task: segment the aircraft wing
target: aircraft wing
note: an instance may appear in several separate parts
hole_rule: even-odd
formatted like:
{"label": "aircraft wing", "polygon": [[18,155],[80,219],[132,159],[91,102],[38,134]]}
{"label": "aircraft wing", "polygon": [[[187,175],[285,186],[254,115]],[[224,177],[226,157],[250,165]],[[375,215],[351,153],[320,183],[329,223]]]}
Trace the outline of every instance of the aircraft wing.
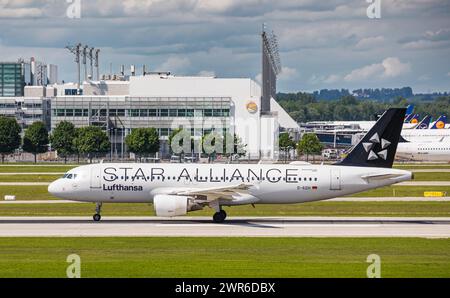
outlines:
{"label": "aircraft wing", "polygon": [[206,201],[213,201],[219,199],[233,200],[233,195],[248,194],[248,191],[251,186],[255,186],[253,184],[249,184],[241,183],[243,184],[238,184],[230,186],[222,187],[203,188],[203,189],[198,188],[174,190],[167,194],[176,195],[193,196],[202,197],[206,197]]}

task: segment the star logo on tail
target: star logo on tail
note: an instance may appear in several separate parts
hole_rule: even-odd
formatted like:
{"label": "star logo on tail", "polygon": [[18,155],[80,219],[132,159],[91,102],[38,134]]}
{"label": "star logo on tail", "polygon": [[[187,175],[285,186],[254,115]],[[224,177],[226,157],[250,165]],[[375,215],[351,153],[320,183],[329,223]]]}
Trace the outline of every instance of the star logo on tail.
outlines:
{"label": "star logo on tail", "polygon": [[[368,161],[375,160],[379,158],[381,158],[385,160],[387,159],[388,151],[388,147],[390,146],[391,142],[385,139],[379,137],[378,133],[375,133],[369,140],[369,142],[364,142],[362,143],[365,150],[365,151],[369,153],[367,159]],[[375,145],[376,144],[380,144],[382,149],[378,152],[374,152],[372,149]]]}

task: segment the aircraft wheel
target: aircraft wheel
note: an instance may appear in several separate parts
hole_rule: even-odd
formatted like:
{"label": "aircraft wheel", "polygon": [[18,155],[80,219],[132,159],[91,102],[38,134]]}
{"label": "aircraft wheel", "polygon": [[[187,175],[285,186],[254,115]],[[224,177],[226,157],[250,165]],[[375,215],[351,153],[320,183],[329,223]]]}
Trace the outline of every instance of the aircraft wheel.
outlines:
{"label": "aircraft wheel", "polygon": [[96,214],[93,216],[93,220],[96,222],[100,221],[101,217],[101,215],[100,214]]}
{"label": "aircraft wheel", "polygon": [[226,214],[227,213],[220,211],[222,212],[216,212],[213,216],[213,221],[216,223],[221,223],[225,220]]}
{"label": "aircraft wheel", "polygon": [[224,221],[226,219],[227,215],[227,214],[224,210],[220,210],[219,214],[220,213],[221,213],[223,217]]}

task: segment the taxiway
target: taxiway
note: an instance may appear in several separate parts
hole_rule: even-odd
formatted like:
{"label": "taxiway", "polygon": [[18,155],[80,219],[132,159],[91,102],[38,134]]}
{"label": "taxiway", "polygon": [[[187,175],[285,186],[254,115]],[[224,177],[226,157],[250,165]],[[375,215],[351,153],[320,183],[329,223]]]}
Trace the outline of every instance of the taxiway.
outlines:
{"label": "taxiway", "polygon": [[179,217],[171,219],[166,219],[155,217],[104,217],[101,222],[94,222],[88,217],[0,217],[0,237],[115,237],[132,236],[195,237],[414,237],[437,238],[450,238],[450,218],[417,217],[413,218],[403,217],[229,217],[224,224],[213,224],[210,217]]}

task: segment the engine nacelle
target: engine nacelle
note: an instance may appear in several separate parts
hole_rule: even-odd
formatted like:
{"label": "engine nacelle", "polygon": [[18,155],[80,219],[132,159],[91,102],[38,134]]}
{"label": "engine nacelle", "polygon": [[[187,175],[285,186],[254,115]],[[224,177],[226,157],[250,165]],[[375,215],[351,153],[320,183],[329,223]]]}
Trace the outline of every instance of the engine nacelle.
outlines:
{"label": "engine nacelle", "polygon": [[157,216],[166,217],[171,217],[185,215],[189,211],[199,210],[203,208],[202,207],[194,203],[192,198],[186,196],[170,195],[155,195],[153,201],[155,211]]}

